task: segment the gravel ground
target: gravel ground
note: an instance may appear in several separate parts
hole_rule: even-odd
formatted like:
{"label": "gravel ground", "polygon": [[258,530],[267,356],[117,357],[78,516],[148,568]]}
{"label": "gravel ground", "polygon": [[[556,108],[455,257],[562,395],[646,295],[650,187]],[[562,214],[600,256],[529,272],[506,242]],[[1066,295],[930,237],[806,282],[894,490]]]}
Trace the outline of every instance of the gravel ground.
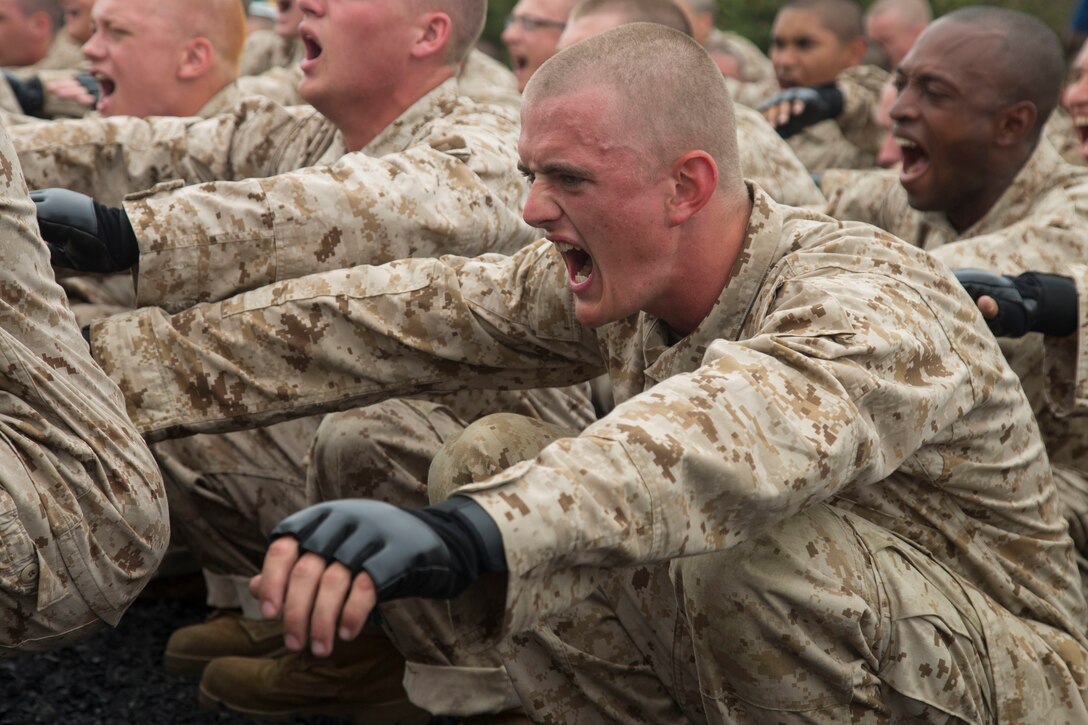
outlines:
{"label": "gravel ground", "polygon": [[[168,676],[162,667],[161,658],[169,634],[175,628],[204,620],[207,611],[200,598],[140,599],[129,609],[116,630],[106,628],[74,646],[38,655],[0,661],[0,723],[83,723],[127,725],[131,723],[248,723],[249,719],[231,714],[202,711],[197,704],[197,687],[194,681]],[[341,723],[324,717],[304,721],[310,723]]]}

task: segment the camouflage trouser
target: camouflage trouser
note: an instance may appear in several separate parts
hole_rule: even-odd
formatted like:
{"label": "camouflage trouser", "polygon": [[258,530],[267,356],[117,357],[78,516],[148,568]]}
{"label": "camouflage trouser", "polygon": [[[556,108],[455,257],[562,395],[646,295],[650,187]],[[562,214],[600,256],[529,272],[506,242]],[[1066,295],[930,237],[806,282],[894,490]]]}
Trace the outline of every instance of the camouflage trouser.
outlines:
{"label": "camouflage trouser", "polygon": [[[859,516],[822,503],[774,526],[757,538],[727,551],[682,558],[648,568],[620,569],[605,577],[593,596],[528,632],[506,639],[499,651],[524,707],[534,720],[565,723],[634,722],[982,722],[1005,721],[1088,722],[1084,701],[1084,651],[1065,633],[1017,618],[910,543]],[[489,473],[487,460],[505,465],[535,455],[557,432],[514,416],[492,416],[475,423],[435,459],[428,482],[434,499]]]}
{"label": "camouflage trouser", "polygon": [[[467,424],[451,408],[435,402],[399,399],[328,416],[319,430],[311,459],[310,485],[314,487],[314,497],[322,501],[343,498],[369,498],[409,507],[422,507],[428,505],[427,473],[433,457],[444,443],[459,436]],[[517,707],[519,703],[497,654],[473,655],[460,647],[443,601],[415,600],[395,601],[381,605],[381,615],[385,630],[407,661],[405,687],[413,703],[435,714],[464,715],[499,712]]]}
{"label": "camouflage trouser", "polygon": [[268,543],[267,535],[284,517],[308,505],[305,487],[308,451],[322,417],[314,416],[252,430],[212,435],[198,435],[154,444],[152,450],[162,470],[170,505],[171,523],[176,537],[188,547],[203,568],[210,606],[221,608],[241,608],[248,617],[260,618],[258,605],[248,590],[248,580],[259,572]]}
{"label": "camouflage trouser", "polygon": [[1080,471],[1059,465],[1054,465],[1052,469],[1055,481],[1069,527],[1069,531],[1075,545],[1075,554],[1084,591],[1088,593],[1088,481]]}
{"label": "camouflage trouser", "polygon": [[128,418],[121,393],[94,361],[54,278],[15,153],[5,132],[0,131],[0,450],[0,656],[61,646],[104,623],[115,625],[157,567],[168,542],[166,500],[159,474],[143,439]]}

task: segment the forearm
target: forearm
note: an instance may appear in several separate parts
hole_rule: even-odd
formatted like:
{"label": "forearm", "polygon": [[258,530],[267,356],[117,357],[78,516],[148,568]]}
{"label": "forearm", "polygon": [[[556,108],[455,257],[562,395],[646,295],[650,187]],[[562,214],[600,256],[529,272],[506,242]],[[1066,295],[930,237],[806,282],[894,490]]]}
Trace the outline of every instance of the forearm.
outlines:
{"label": "forearm", "polygon": [[[416,149],[392,159],[376,159],[353,153],[331,166],[309,168],[264,179],[186,187],[127,201],[125,207],[141,245],[137,284],[138,304],[181,310],[201,302],[216,301],[269,284],[320,272],[411,257],[431,257],[449,254],[472,256],[494,251],[512,253],[537,236],[520,218],[519,187],[504,195],[495,191],[504,183],[502,174],[476,173],[455,157],[430,149]],[[511,164],[505,176],[513,177]]]}
{"label": "forearm", "polygon": [[[548,244],[512,258],[496,257],[491,260],[408,260],[381,267],[361,267],[281,282],[219,303],[200,305],[173,316],[151,307],[92,325],[93,353],[126,394],[130,416],[143,433],[151,438],[257,426],[281,419],[363,405],[391,397],[472,388],[536,388],[587,381],[602,370],[593,336],[575,323],[569,296],[550,294],[549,287],[565,288],[565,270]],[[540,278],[540,295],[508,299],[499,293],[511,274]]]}

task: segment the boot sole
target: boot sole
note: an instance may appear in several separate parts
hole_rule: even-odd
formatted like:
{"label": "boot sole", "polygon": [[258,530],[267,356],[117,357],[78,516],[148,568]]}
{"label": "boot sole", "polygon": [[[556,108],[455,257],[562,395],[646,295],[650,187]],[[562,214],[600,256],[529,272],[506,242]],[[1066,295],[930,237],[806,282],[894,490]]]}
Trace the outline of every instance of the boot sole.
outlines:
{"label": "boot sole", "polygon": [[[190,657],[175,654],[165,653],[163,657],[164,669],[169,675],[196,679],[201,677],[205,668],[212,660],[226,655],[218,655],[214,657]],[[273,658],[288,654],[289,650],[285,647],[279,647],[264,653],[246,655],[251,657],[266,658]]]}
{"label": "boot sole", "polygon": [[424,725],[431,720],[430,714],[418,708],[406,699],[397,700],[385,703],[340,703],[319,707],[305,707],[277,710],[261,710],[238,706],[210,694],[201,683],[199,690],[199,703],[202,709],[213,711],[226,711],[260,720],[271,721],[280,721],[299,716],[324,716],[350,719],[353,723],[379,723],[383,725]]}

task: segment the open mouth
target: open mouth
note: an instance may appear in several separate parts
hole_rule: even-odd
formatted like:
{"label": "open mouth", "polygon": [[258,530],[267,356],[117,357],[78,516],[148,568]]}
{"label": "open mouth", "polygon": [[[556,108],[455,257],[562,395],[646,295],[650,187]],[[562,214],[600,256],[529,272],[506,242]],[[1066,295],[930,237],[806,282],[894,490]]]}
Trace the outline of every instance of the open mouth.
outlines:
{"label": "open mouth", "polygon": [[573,285],[580,286],[584,285],[591,279],[594,269],[593,258],[585,251],[571,244],[560,242],[552,242],[563,256],[567,266],[569,278]]}
{"label": "open mouth", "polygon": [[113,79],[101,72],[96,71],[91,73],[99,86],[99,104],[107,100],[113,95],[116,90],[116,84]]}
{"label": "open mouth", "polygon": [[316,59],[322,55],[322,47],[310,31],[300,30],[300,37],[304,46],[304,60],[310,61]]}
{"label": "open mouth", "polygon": [[1075,115],[1073,119],[1074,127],[1078,140],[1082,145],[1088,142],[1088,115]]}
{"label": "open mouth", "polygon": [[521,55],[516,55],[512,54],[511,59],[514,71],[517,73],[523,72],[528,68],[529,62],[527,56]]}
{"label": "open mouth", "polygon": [[929,161],[929,154],[919,143],[896,135],[895,140],[901,151],[902,157],[902,169],[900,177],[901,181],[909,181],[920,177],[928,169]]}

